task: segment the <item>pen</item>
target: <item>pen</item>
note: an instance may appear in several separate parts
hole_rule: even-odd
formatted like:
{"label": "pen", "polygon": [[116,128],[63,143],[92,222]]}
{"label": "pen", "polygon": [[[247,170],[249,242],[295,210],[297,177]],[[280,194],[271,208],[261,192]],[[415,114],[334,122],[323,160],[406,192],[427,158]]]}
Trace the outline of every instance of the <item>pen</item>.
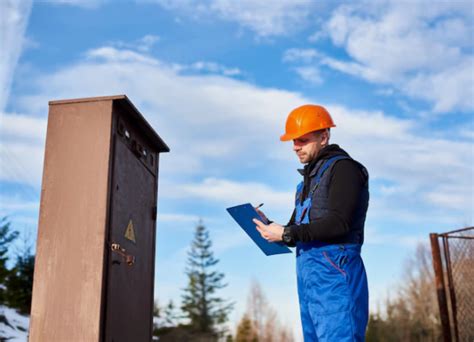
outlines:
{"label": "pen", "polygon": [[264,205],[264,203],[260,203],[257,207],[254,208],[257,209],[258,209]]}

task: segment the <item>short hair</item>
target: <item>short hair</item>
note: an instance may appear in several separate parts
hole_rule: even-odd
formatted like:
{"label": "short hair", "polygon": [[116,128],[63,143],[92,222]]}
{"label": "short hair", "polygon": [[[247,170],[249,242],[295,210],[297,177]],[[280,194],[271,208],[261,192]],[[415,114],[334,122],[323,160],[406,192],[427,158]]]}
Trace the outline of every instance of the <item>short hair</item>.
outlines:
{"label": "short hair", "polygon": [[330,138],[330,128],[324,128],[326,129],[316,130],[318,131],[313,131],[313,133],[316,133],[314,134],[319,135],[325,132],[327,132],[328,138],[328,142]]}

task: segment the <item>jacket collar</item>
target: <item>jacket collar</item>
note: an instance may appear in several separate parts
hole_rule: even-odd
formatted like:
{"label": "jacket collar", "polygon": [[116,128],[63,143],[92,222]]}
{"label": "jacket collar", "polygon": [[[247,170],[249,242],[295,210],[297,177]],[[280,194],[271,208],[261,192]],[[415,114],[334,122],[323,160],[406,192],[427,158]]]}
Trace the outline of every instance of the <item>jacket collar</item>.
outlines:
{"label": "jacket collar", "polygon": [[302,168],[296,170],[303,176],[304,176],[308,174],[309,177],[314,177],[318,171],[321,160],[325,159],[331,155],[334,149],[335,150],[340,150],[339,146],[335,144],[325,146],[323,149],[321,149],[315,159],[311,161]]}
{"label": "jacket collar", "polygon": [[313,177],[316,173],[318,168],[317,166],[320,162],[323,159],[316,158],[316,159],[307,164],[306,164],[304,168],[297,169],[298,172],[303,176],[304,176],[309,173],[309,177]]}

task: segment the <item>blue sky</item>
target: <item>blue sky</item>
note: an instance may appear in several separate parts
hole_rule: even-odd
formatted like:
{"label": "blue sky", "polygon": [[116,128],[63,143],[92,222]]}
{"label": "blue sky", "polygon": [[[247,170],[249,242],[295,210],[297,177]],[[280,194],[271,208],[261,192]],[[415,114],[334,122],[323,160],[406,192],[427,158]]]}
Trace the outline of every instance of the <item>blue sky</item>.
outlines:
{"label": "blue sky", "polygon": [[161,157],[160,172],[155,295],[162,304],[172,299],[178,302],[186,280],[183,274],[186,252],[199,218],[209,228],[216,256],[229,284],[222,294],[237,302],[231,321],[237,321],[245,309],[246,298],[252,278],[259,281],[282,319],[294,328],[295,338],[300,334],[294,270],[294,255],[264,257],[226,214],[225,208],[242,202],[263,203],[266,214],[277,222],[286,223],[291,213],[294,189],[300,178],[296,170],[299,166],[289,144],[278,142],[289,110],[306,102],[326,105],[337,124],[331,138],[369,169],[371,196],[363,255],[368,273],[372,309],[382,300],[403,274],[404,261],[418,243],[428,241],[428,232],[441,232],[473,224],[474,200],[474,109],[473,2],[410,1],[349,2],[192,0],[172,1],[8,1],[1,1],[0,115],[0,216],[9,215],[14,227],[33,236],[36,232],[49,100],[119,94],[127,94],[172,150]]}

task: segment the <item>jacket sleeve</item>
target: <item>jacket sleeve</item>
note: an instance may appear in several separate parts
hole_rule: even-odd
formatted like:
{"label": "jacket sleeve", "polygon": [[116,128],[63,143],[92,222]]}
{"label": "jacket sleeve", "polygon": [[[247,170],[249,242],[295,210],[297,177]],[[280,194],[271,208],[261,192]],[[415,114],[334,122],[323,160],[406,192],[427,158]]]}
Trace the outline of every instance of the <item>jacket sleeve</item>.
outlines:
{"label": "jacket sleeve", "polygon": [[295,221],[296,209],[294,209],[290,219],[286,226],[288,226],[295,225]]}
{"label": "jacket sleeve", "polygon": [[333,173],[331,177],[328,198],[329,213],[325,217],[312,221],[308,224],[303,224],[297,227],[292,220],[290,220],[291,234],[294,241],[298,241],[307,242],[316,240],[323,242],[333,242],[344,237],[349,232],[361,195],[367,181],[367,177],[356,162],[351,160],[341,160],[333,167]]}

